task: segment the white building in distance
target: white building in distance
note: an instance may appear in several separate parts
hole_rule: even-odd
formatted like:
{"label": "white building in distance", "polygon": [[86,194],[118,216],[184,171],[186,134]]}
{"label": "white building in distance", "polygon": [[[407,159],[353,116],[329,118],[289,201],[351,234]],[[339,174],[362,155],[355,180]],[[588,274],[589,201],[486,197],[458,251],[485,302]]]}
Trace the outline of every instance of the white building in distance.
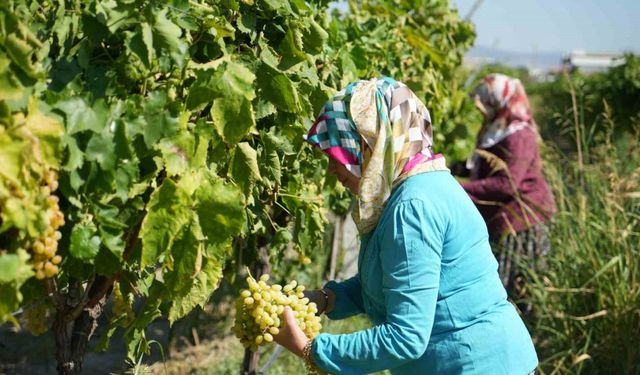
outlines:
{"label": "white building in distance", "polygon": [[590,53],[583,51],[574,51],[563,57],[563,67],[569,71],[578,70],[584,73],[589,73],[605,71],[613,67],[620,65],[624,63],[624,56],[620,54],[602,53]]}

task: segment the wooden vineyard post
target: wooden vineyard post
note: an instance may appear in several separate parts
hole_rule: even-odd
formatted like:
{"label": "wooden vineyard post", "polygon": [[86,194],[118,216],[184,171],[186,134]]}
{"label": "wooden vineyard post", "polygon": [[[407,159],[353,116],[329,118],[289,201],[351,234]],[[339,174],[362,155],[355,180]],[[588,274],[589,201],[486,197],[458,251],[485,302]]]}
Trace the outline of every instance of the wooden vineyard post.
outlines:
{"label": "wooden vineyard post", "polygon": [[342,241],[342,235],[343,225],[342,227],[343,220],[343,216],[336,216],[335,222],[334,229],[330,262],[329,280],[333,280],[335,278],[337,263],[337,259],[340,248],[340,245]]}
{"label": "wooden vineyard post", "polygon": [[242,375],[257,375],[258,364],[260,356],[260,352],[253,352],[249,349],[245,349],[244,358],[242,368]]}

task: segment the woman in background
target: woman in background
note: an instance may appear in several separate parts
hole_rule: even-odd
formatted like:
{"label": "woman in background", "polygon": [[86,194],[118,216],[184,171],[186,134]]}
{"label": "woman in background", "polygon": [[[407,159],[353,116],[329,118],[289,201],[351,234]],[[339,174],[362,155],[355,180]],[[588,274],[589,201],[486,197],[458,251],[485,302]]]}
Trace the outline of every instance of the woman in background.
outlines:
{"label": "woman in background", "polygon": [[537,126],[532,116],[528,99],[523,86],[519,80],[500,74],[492,74],[483,78],[472,94],[476,105],[485,118],[477,138],[476,151],[467,164],[470,180],[461,184],[477,206],[487,224],[493,250],[498,260],[500,278],[512,298],[518,300],[520,273],[517,266],[518,256],[526,255],[531,262],[532,269],[540,269],[544,256],[550,250],[549,222],[555,210],[553,195],[543,175]]}

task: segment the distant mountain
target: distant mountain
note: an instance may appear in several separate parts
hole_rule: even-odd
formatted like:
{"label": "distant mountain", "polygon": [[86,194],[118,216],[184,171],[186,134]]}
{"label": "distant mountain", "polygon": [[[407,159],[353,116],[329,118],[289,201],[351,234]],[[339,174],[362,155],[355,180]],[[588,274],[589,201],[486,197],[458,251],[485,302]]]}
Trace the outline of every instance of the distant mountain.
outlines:
{"label": "distant mountain", "polygon": [[565,53],[561,52],[549,52],[527,53],[508,51],[482,46],[474,46],[465,56],[466,63],[472,65],[488,63],[500,63],[508,66],[517,67],[526,67],[532,70],[547,70],[558,67],[562,64],[562,59]]}

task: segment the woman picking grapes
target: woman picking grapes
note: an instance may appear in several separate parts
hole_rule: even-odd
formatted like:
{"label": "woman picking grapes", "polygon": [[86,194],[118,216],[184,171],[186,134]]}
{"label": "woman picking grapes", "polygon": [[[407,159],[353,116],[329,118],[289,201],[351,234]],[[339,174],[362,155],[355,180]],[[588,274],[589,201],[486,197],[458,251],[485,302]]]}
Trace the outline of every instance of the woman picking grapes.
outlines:
{"label": "woman picking grapes", "polygon": [[310,341],[297,324],[291,309],[284,308],[285,323],[274,340],[304,359],[312,371],[336,374],[363,374],[389,369],[394,374],[530,374],[537,367],[537,356],[528,332],[507,297],[497,273],[497,264],[489,245],[486,225],[470,198],[447,170],[443,156],[432,153],[432,125],[428,110],[406,85],[389,78],[353,82],[327,102],[306,139],[329,156],[329,172],[358,197],[353,215],[362,238],[357,275],[343,282],[330,281],[323,289],[307,294],[330,319],[343,319],[364,312],[374,324],[372,328],[343,335],[321,334]]}
{"label": "woman picking grapes", "polygon": [[[524,88],[520,81],[502,74],[491,74],[483,78],[472,94],[477,107],[483,113],[484,121],[477,139],[477,150],[459,175],[470,177],[470,181],[461,184],[474,201],[487,224],[493,250],[498,260],[500,277],[510,296],[516,301],[523,293],[521,274],[517,266],[519,257],[526,256],[532,269],[541,270],[543,257],[550,251],[549,222],[555,210],[554,196],[543,175],[539,144],[539,135]],[[504,168],[494,168],[490,153],[503,161]],[[531,306],[521,303],[520,308],[526,314],[531,313]]]}

